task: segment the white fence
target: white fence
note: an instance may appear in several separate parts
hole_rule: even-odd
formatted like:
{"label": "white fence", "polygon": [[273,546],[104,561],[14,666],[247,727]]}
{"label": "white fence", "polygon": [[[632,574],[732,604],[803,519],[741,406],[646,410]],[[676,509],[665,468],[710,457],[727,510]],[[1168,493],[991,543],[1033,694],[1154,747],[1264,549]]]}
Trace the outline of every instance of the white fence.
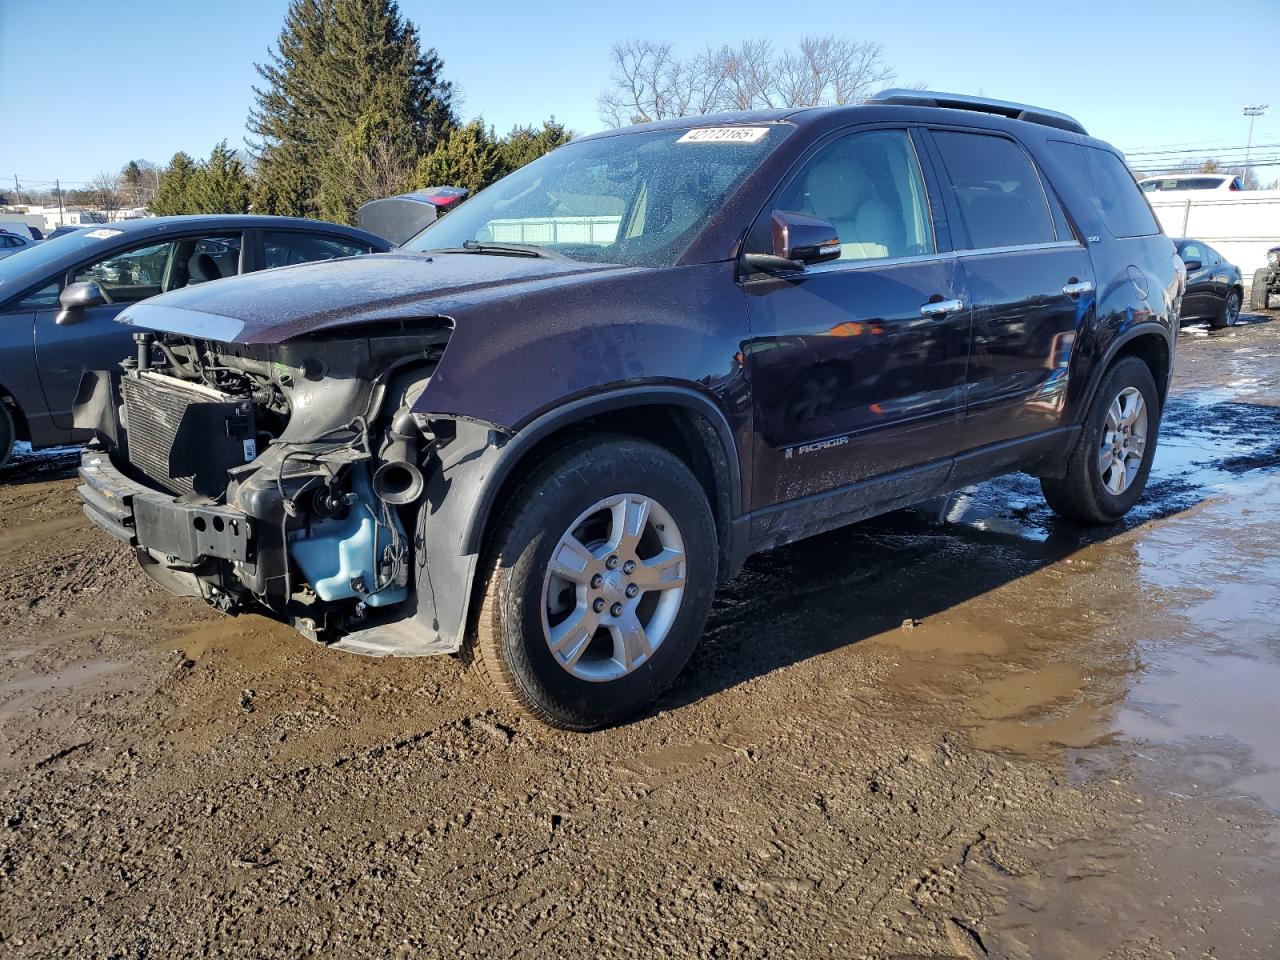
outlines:
{"label": "white fence", "polygon": [[542,244],[557,243],[607,245],[615,241],[621,222],[621,216],[567,216],[557,217],[510,219],[491,220],[488,225],[493,242]]}
{"label": "white fence", "polygon": [[1247,297],[1252,274],[1265,264],[1267,249],[1280,243],[1280,190],[1268,190],[1196,195],[1192,192],[1179,192],[1176,196],[1163,197],[1158,193],[1148,195],[1151,205],[1165,232],[1172,237],[1188,237],[1202,240],[1216,249],[1229,261],[1237,265],[1242,273]]}

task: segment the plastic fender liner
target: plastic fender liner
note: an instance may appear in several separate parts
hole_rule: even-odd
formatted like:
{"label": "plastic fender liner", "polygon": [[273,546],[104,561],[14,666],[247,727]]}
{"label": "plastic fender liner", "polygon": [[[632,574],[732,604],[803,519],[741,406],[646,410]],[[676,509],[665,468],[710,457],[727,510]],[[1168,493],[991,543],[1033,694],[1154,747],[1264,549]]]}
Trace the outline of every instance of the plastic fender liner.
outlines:
{"label": "plastic fender liner", "polygon": [[727,569],[736,571],[747,554],[746,525],[736,522],[742,511],[742,482],[737,449],[724,414],[707,396],[686,387],[644,386],[629,387],[567,403],[532,421],[515,433],[464,417],[414,411],[423,417],[454,422],[457,435],[440,451],[441,467],[430,471],[416,526],[416,618],[442,652],[457,652],[464,640],[474,579],[486,528],[500,506],[495,501],[503,485],[529,449],[556,430],[605,411],[649,404],[670,404],[688,407],[710,422],[723,447],[727,465],[728,545]]}
{"label": "plastic fender liner", "polygon": [[461,649],[464,639],[471,591],[479,554],[466,550],[466,540],[475,512],[480,509],[488,484],[504,452],[503,435],[491,427],[472,421],[457,419],[455,437],[442,452],[440,468],[429,471],[414,534],[416,549],[416,609],[413,615],[425,634],[433,638],[433,652],[454,653]]}

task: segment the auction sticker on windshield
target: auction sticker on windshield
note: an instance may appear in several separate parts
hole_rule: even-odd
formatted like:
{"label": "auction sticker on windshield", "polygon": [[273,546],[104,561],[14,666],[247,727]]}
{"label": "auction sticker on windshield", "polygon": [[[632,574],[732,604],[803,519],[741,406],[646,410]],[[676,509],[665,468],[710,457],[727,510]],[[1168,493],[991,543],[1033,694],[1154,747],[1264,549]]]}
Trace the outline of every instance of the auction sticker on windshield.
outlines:
{"label": "auction sticker on windshield", "polygon": [[675,142],[679,143],[759,143],[769,132],[770,127],[721,127],[719,128],[702,128],[689,130]]}

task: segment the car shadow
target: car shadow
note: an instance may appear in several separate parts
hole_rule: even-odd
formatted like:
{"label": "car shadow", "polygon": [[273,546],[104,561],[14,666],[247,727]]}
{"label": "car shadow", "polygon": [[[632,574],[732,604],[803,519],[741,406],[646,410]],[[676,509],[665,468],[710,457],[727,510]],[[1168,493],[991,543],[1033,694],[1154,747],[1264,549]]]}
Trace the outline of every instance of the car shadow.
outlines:
{"label": "car shadow", "polygon": [[1123,521],[1108,527],[1081,529],[1060,520],[1045,505],[1036,479],[1013,475],[751,558],[738,578],[718,592],[703,640],[677,684],[655,705],[654,712],[679,708],[773,671],[935,615],[1065,559],[1086,547],[1193,507],[1249,473],[1280,470],[1280,407],[1239,401],[1203,403],[1177,396],[1170,400],[1155,464],[1144,497]]}

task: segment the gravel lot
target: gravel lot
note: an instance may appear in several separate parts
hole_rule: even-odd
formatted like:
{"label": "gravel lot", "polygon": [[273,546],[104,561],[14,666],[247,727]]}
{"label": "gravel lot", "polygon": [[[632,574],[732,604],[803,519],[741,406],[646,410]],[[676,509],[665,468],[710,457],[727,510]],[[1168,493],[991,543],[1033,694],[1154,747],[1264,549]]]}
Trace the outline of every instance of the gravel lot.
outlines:
{"label": "gravel lot", "polygon": [[331,652],[262,617],[226,618],[151,586],[121,547],[90,529],[74,498],[73,453],[20,457],[0,474],[0,949],[4,957],[732,957],[1019,958],[1278,957],[1280,948],[1280,541],[1280,322],[1253,315],[1231,331],[1186,331],[1149,495],[1123,527],[1083,536],[1053,520],[1030,478],[1013,477],[757,558],[719,598],[703,643],[682,680],[648,717],[591,736],[556,733],[496,710],[454,660],[376,661]]}

